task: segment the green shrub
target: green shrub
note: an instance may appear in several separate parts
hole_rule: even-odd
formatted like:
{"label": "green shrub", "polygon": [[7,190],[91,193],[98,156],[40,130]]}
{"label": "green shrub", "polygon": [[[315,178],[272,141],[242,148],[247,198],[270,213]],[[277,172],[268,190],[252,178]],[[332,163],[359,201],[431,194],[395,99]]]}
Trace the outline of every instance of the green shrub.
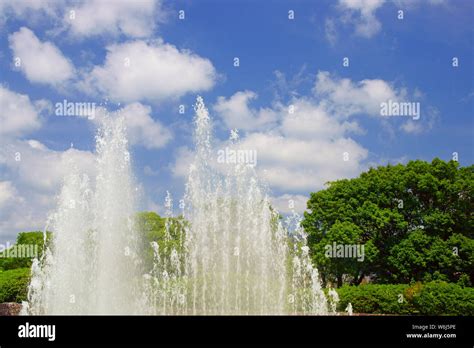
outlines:
{"label": "green shrub", "polygon": [[405,292],[409,287],[409,285],[400,284],[394,285],[384,285],[366,284],[368,285],[352,286],[345,285],[337,290],[340,298],[338,308],[341,312],[346,308],[349,302],[352,304],[354,312],[362,313],[383,314],[387,313],[398,314],[408,314],[413,313],[414,309],[412,308],[411,303],[406,300]]}
{"label": "green shrub", "polygon": [[350,301],[352,305],[355,313],[384,314],[395,314],[402,315],[406,314],[417,315],[474,315],[474,288],[470,287],[462,287],[454,283],[448,283],[440,281],[434,281],[424,284],[418,282],[411,285],[405,284],[390,285],[380,284],[371,284],[356,286],[344,286],[337,289],[340,299],[338,306],[338,311],[344,311]]}
{"label": "green shrub", "polygon": [[0,257],[0,271],[5,270],[3,271],[23,268],[27,268],[31,267],[32,259],[28,258],[22,258],[14,257],[16,258],[8,257]]}
{"label": "green shrub", "polygon": [[30,278],[30,268],[19,268],[11,270],[4,271],[0,271],[0,303],[5,302],[20,302],[26,300],[27,296],[27,289]]}
{"label": "green shrub", "polygon": [[458,282],[456,283],[462,287],[468,287],[472,286],[472,284],[468,275],[466,274],[462,274],[459,278]]}
{"label": "green shrub", "polygon": [[448,283],[440,281],[436,282],[431,282],[424,285],[421,293],[413,298],[413,302],[416,307],[419,308],[421,314],[428,315],[465,315],[474,316],[474,288],[470,287],[462,287],[454,283]]}

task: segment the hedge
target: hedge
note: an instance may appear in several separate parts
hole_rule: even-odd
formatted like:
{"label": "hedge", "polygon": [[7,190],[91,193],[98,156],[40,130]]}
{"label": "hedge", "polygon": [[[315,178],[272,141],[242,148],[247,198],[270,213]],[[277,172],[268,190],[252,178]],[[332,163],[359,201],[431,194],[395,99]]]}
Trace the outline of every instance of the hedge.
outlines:
{"label": "hedge", "polygon": [[344,311],[348,304],[351,303],[353,308],[354,313],[383,314],[410,315],[457,315],[474,316],[474,287],[463,287],[454,283],[448,283],[440,281],[434,281],[423,284],[419,282],[411,285],[407,284],[387,285],[369,284],[357,286],[343,286],[337,290],[340,300],[338,306],[338,311]]}
{"label": "hedge", "polygon": [[19,268],[11,270],[4,271],[0,271],[0,303],[7,302],[19,302],[27,300],[27,289],[30,279],[30,268]]}
{"label": "hedge", "polygon": [[416,307],[423,309],[422,314],[429,315],[437,315],[441,314],[456,315],[465,315],[474,316],[474,287],[462,287],[454,283],[438,282],[431,282],[424,285],[420,295],[413,298],[413,302]]}

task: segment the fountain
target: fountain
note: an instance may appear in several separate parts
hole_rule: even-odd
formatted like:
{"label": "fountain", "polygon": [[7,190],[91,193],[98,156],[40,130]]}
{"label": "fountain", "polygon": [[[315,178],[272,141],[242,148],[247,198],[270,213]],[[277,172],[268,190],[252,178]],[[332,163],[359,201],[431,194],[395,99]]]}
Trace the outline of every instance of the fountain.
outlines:
{"label": "fountain", "polygon": [[[118,314],[205,315],[329,314],[335,311],[334,295],[326,298],[320,285],[318,272],[311,264],[305,234],[299,223],[300,217],[295,213],[282,222],[278,213],[271,205],[264,185],[259,181],[254,167],[256,163],[248,164],[233,160],[220,166],[216,162],[212,139],[212,123],[202,98],[198,97],[195,107],[195,157],[190,169],[184,197],[179,203],[183,213],[177,218],[173,216],[173,199],[168,192],[165,202],[166,216],[164,239],[150,243],[154,253],[153,266],[149,270],[143,265],[144,251],[133,219],[135,198],[123,118],[104,117],[96,139],[97,155],[97,175],[93,183],[87,176],[74,170],[65,178],[57,210],[51,217],[47,227],[53,231],[53,240],[40,260],[33,263],[28,299],[23,312],[30,314]],[[234,131],[227,147],[239,148],[240,143]]]}
{"label": "fountain", "polygon": [[23,312],[30,314],[123,314],[140,313],[138,281],[134,281],[140,273],[139,266],[140,260],[137,254],[138,235],[134,230],[133,219],[135,200],[131,174],[130,161],[123,117],[114,117],[107,115],[102,118],[96,140],[96,168],[97,176],[92,184],[88,176],[78,172],[73,163],[70,164],[71,173],[65,177],[58,200],[58,209],[50,216],[46,229],[53,230],[53,239],[40,260],[34,260],[32,268],[32,279],[29,287],[28,302],[24,304]]}
{"label": "fountain", "polygon": [[[317,271],[311,264],[304,232],[299,225],[299,216],[295,214],[287,219],[287,225],[294,225],[291,239],[277,212],[272,208],[264,188],[259,182],[253,165],[232,161],[224,174],[217,168],[212,143],[212,123],[202,98],[198,97],[195,107],[195,159],[190,169],[185,196],[182,201],[183,217],[182,235],[179,249],[185,251],[181,258],[177,249],[163,251],[155,244],[155,267],[148,277],[152,314],[188,314],[199,315],[234,314],[239,315],[260,314],[328,314],[328,303],[320,285]],[[169,216],[172,210],[172,199],[167,195],[166,204]],[[238,146],[234,132],[231,138],[234,146]]]}

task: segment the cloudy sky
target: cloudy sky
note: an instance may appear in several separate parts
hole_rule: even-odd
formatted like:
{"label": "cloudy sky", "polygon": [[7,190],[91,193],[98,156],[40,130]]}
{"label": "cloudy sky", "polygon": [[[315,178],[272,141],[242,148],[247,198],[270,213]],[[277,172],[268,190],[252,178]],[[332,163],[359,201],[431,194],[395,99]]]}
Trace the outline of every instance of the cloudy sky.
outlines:
{"label": "cloudy sky", "polygon": [[[59,102],[89,102],[106,107],[112,112],[121,109],[126,119],[131,145],[134,174],[142,194],[140,208],[161,211],[167,189],[177,198],[183,194],[185,178],[193,155],[192,132],[193,104],[197,95],[202,95],[214,119],[216,143],[226,140],[231,129],[238,129],[243,147],[258,151],[257,171],[268,185],[274,205],[282,212],[288,212],[288,200],[294,200],[298,211],[303,211],[309,192],[321,189],[327,181],[356,176],[371,166],[421,159],[431,161],[435,156],[450,161],[455,151],[462,166],[473,164],[473,130],[474,90],[473,86],[474,6],[470,0],[426,0],[252,1],[244,0],[160,1],[98,1],[1,0],[0,8],[0,242],[14,240],[17,232],[42,229],[72,159],[83,172],[93,173],[96,122],[86,117],[56,116],[55,105]],[[381,103],[389,101],[420,103],[420,118],[381,116]]]}

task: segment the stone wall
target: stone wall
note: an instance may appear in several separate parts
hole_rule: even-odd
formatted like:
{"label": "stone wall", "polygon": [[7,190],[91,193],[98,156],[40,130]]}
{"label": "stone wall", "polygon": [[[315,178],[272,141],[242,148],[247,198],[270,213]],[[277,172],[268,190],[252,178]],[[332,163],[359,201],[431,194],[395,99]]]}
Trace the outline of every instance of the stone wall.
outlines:
{"label": "stone wall", "polygon": [[20,311],[21,311],[22,305],[18,303],[14,303],[10,302],[11,303],[0,303],[0,316],[8,316],[19,315]]}

